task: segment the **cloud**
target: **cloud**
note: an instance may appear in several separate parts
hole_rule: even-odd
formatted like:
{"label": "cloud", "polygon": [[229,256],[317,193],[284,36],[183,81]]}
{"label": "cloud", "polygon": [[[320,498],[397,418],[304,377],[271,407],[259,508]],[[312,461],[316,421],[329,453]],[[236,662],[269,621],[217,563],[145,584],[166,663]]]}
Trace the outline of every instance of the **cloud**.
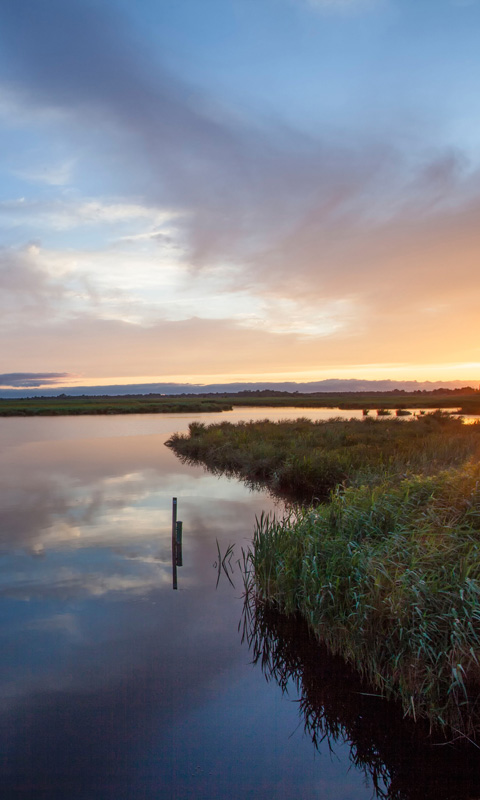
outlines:
{"label": "cloud", "polygon": [[83,251],[46,249],[35,243],[18,248],[0,248],[0,329],[12,336],[23,326],[30,327],[39,323],[47,326],[60,321],[90,315],[99,319],[114,319],[143,322],[162,316],[162,304],[157,305],[155,299],[165,297],[165,288],[182,282],[183,274],[177,260],[168,254],[168,263],[161,247],[152,239],[151,250],[157,251],[153,267],[151,253],[130,250],[127,244]]}
{"label": "cloud", "polygon": [[36,244],[31,244],[20,250],[0,248],[0,307],[1,317],[0,324],[5,325],[21,320],[28,320],[32,322],[34,319],[45,320],[63,300],[65,296],[65,289],[60,283],[45,272],[37,262],[38,248]]}
{"label": "cloud", "polygon": [[44,165],[40,168],[33,167],[25,169],[20,169],[12,170],[12,174],[20,178],[25,181],[32,182],[44,183],[51,186],[64,186],[71,182],[74,173],[75,159],[70,159],[62,163],[53,164],[46,166]]}
{"label": "cloud", "polygon": [[[279,234],[302,225],[309,227],[339,228],[393,209],[412,161],[398,146],[401,132],[388,143],[377,133],[370,132],[368,140],[357,135],[355,141],[329,131],[328,120],[316,137],[300,134],[279,123],[254,125],[216,105],[214,109],[199,89],[178,80],[158,61],[153,69],[123,25],[120,15],[109,15],[106,6],[97,7],[72,0],[67,6],[55,0],[46,7],[28,0],[29,14],[20,13],[16,4],[9,0],[5,4],[6,47],[10,48],[11,74],[33,105],[41,103],[68,111],[77,116],[81,128],[101,120],[110,151],[116,154],[122,165],[128,164],[128,180],[156,204],[165,202],[187,213],[182,221],[191,248],[190,259],[196,266],[214,263],[243,263],[264,248],[279,245]],[[338,7],[358,5],[359,0],[325,2],[320,5]],[[76,209],[77,219],[88,219],[88,209]],[[103,220],[101,209],[96,219]]]}
{"label": "cloud", "polygon": [[140,224],[153,226],[152,235],[156,233],[156,229],[175,220],[181,212],[132,202],[86,198],[79,200],[66,197],[42,199],[38,200],[22,197],[14,200],[7,200],[0,202],[0,219],[6,220],[11,224],[20,226],[33,225],[58,231],[71,230],[78,227],[93,226],[136,225]]}
{"label": "cloud", "polygon": [[56,0],[47,7],[27,1],[29,14],[20,13],[16,4],[7,1],[5,8],[6,47],[10,49],[10,73],[31,105],[51,105],[77,116],[76,128],[88,125],[108,136],[108,149],[117,154],[119,164],[129,164],[128,179],[139,191],[146,191],[155,202],[163,201],[191,212],[184,223],[191,247],[191,259],[197,266],[227,259],[232,262],[241,260],[275,237],[276,231],[294,226],[314,206],[323,205],[325,209],[361,202],[363,193],[375,191],[374,173],[383,172],[388,153],[376,142],[361,153],[330,141],[322,134],[320,142],[293,132],[283,125],[249,125],[247,121],[207,102],[200,91],[176,79],[158,62],[154,74],[137,52],[132,53],[133,42],[122,27],[120,16],[109,17],[104,7],[98,15],[88,3],[69,2],[68,9]]}
{"label": "cloud", "polygon": [[[2,3],[11,92],[28,107],[50,109],[71,123],[70,136],[94,136],[101,157],[107,153],[123,191],[106,198],[40,200],[0,206],[6,220],[18,226],[32,220],[58,231],[97,227],[114,238],[117,248],[54,252],[17,256],[15,276],[0,275],[11,295],[15,281],[20,301],[2,321],[7,335],[9,320],[22,319],[26,327],[15,334],[20,369],[44,369],[46,363],[31,349],[32,340],[53,358],[52,369],[68,368],[88,375],[176,375],[202,371],[207,374],[285,371],[286,362],[302,370],[313,365],[383,363],[432,360],[432,353],[444,351],[445,361],[478,360],[473,341],[480,335],[475,306],[480,301],[475,256],[479,243],[480,180],[477,165],[460,150],[441,145],[421,120],[412,122],[401,103],[393,111],[388,130],[378,113],[370,125],[334,133],[328,118],[315,134],[296,131],[276,120],[251,121],[208,100],[198,88],[174,77],[159,58],[154,63],[118,14],[110,13],[107,4],[49,2]],[[140,249],[155,243],[169,247],[168,259],[159,249],[140,258]],[[39,330],[40,308],[52,318]],[[174,269],[179,277],[173,291],[170,282]],[[229,355],[220,353],[217,342],[223,341]],[[186,267],[194,268],[189,282],[185,277]],[[208,310],[215,320],[201,320]]]}
{"label": "cloud", "polygon": [[60,633],[75,639],[80,639],[80,633],[78,619],[75,615],[67,612],[54,614],[48,617],[32,620],[24,625],[25,629],[46,632]]}
{"label": "cloud", "polygon": [[19,388],[46,387],[58,384],[62,385],[78,376],[66,372],[62,373],[6,373],[0,374],[0,387]]}
{"label": "cloud", "polygon": [[[322,338],[287,332],[277,333],[245,327],[231,320],[213,320],[191,319],[176,321],[162,320],[148,326],[111,320],[99,320],[87,315],[39,326],[30,325],[15,331],[15,363],[30,365],[31,371],[40,371],[47,352],[51,363],[66,366],[94,383],[113,376],[118,384],[139,376],[151,376],[152,380],[178,380],[186,376],[198,380],[215,380],[214,376],[224,376],[223,381],[240,379],[265,380],[268,375],[286,376],[293,373],[312,376],[326,371],[331,375],[334,367],[345,373],[366,375],[375,363],[384,365],[384,376],[395,363],[406,365],[404,376],[408,376],[408,364],[440,364],[479,360],[476,332],[478,328],[478,295],[472,291],[469,303],[465,302],[464,295],[450,297],[446,311],[430,315],[426,321],[423,296],[413,303],[386,308],[371,321],[366,313],[360,322]],[[5,341],[9,339],[8,328],[1,333]],[[387,291],[381,283],[378,289],[383,296]],[[470,376],[463,369],[461,378]]]}

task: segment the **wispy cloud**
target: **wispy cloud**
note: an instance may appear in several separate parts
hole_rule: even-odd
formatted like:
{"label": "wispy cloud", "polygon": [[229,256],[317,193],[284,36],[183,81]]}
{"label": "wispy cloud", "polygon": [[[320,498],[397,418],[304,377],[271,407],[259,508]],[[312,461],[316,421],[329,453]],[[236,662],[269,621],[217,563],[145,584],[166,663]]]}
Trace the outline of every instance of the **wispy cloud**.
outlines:
{"label": "wispy cloud", "polygon": [[75,199],[63,197],[40,199],[28,199],[22,197],[0,202],[0,219],[8,220],[10,224],[21,226],[29,225],[46,226],[46,230],[69,230],[79,227],[100,225],[104,226],[146,224],[155,228],[154,232],[160,232],[162,226],[180,216],[180,212],[139,203],[114,200],[90,199],[92,198]]}
{"label": "wispy cloud", "polygon": [[64,186],[70,183],[74,175],[75,161],[73,158],[61,163],[38,166],[33,166],[29,168],[17,169],[12,170],[12,174],[26,181],[42,183],[52,186]]}

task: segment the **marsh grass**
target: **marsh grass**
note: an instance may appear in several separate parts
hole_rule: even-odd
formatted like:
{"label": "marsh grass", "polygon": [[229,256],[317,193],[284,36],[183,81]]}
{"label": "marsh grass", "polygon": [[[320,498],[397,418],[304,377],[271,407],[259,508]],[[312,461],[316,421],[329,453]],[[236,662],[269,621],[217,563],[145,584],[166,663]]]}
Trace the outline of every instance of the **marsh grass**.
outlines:
{"label": "marsh grass", "polygon": [[89,397],[61,396],[49,398],[7,399],[0,399],[0,417],[27,416],[64,416],[130,414],[143,414],[196,412],[214,412],[231,410],[232,406],[228,401],[190,397],[185,398],[145,396],[139,395],[135,396]]}
{"label": "marsh grass", "polygon": [[435,412],[407,422],[397,418],[378,420],[367,416],[364,420],[342,420],[337,418],[316,423],[302,417],[294,421],[273,422],[266,420],[234,424],[227,422],[210,425],[191,423],[188,435],[175,434],[167,443],[184,461],[204,464],[211,470],[237,476],[251,483],[267,486],[274,494],[293,500],[305,502],[328,499],[330,491],[339,485],[351,486],[380,484],[386,480],[397,481],[409,473],[433,474],[443,468],[460,464],[480,451],[480,425],[464,426],[460,420],[442,412]]}
{"label": "marsh grass", "polygon": [[477,735],[480,727],[480,463],[470,464],[432,476],[405,479],[395,488],[389,483],[374,487],[365,486],[334,493],[328,505],[294,511],[280,520],[264,516],[257,521],[251,556],[257,597],[269,601],[287,615],[300,611],[320,640],[326,643],[332,652],[341,655],[384,696],[400,698],[404,712],[415,719],[426,718],[434,727],[445,727],[469,737]]}

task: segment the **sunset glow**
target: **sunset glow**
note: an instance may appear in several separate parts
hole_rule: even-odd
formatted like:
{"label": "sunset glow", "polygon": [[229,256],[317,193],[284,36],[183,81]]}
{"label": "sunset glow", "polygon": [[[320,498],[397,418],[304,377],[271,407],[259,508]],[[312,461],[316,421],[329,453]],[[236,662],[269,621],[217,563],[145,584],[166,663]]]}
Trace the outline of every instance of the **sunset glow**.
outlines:
{"label": "sunset glow", "polygon": [[459,381],[478,386],[480,375],[480,158],[477,144],[480,103],[476,78],[480,2],[376,0],[179,0],[175,4],[141,0],[134,4],[104,0],[4,0],[1,6],[0,191],[0,387],[30,387],[112,386],[157,383],[304,382],[335,378],[407,381]]}

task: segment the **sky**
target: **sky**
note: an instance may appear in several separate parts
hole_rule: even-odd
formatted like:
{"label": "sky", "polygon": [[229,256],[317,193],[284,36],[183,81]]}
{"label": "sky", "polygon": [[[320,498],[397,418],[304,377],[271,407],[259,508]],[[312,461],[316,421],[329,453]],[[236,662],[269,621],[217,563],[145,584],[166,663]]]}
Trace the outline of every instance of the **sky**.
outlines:
{"label": "sky", "polygon": [[0,385],[59,387],[159,382],[209,383],[322,380],[340,378],[478,382],[480,375],[480,92],[480,0],[135,0],[0,0]]}

